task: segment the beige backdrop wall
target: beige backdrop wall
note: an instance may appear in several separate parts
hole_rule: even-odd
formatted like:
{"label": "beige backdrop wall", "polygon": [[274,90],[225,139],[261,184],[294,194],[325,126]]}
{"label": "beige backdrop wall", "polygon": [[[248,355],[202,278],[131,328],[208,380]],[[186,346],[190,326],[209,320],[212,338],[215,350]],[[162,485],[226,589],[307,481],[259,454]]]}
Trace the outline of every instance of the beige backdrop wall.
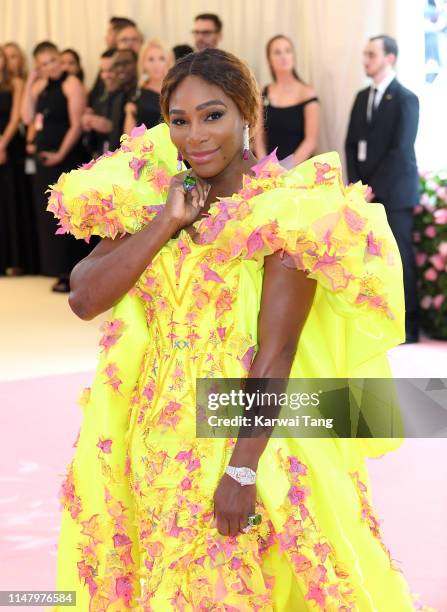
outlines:
{"label": "beige backdrop wall", "polygon": [[376,34],[386,32],[397,36],[401,47],[401,58],[399,62],[399,76],[404,83],[417,91],[423,81],[423,0],[145,0],[0,0],[0,42],[15,40],[30,52],[35,43],[48,38],[62,47],[70,46],[80,51],[87,74],[87,84],[91,82],[96,72],[97,59],[104,47],[104,34],[108,18],[113,15],[128,16],[137,21],[146,37],[159,37],[170,45],[192,42],[190,33],[194,16],[201,12],[214,12],[220,15],[224,23],[224,38],[221,46],[248,61],[262,86],[270,80],[264,50],[267,39],[278,33],[285,33],[294,40],[297,50],[298,69],[303,78],[314,86],[321,100],[322,112],[322,127],[319,151],[336,150],[342,152],[348,118],[354,95],[366,82],[361,67],[361,52],[367,37]]}

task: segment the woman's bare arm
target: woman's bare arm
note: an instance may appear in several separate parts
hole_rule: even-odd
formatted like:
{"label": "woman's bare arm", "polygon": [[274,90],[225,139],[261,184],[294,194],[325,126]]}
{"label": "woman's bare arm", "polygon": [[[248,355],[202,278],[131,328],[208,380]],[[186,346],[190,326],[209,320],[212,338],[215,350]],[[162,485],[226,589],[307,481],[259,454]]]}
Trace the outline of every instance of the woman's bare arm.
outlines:
{"label": "woman's bare arm", "polygon": [[65,134],[58,151],[59,157],[63,160],[78,140],[82,131],[81,120],[83,114],[86,107],[87,99],[85,89],[81,82],[77,77],[70,75],[64,82],[62,86],[65,95],[67,99],[67,103],[70,126]]}
{"label": "woman's bare arm", "polygon": [[299,164],[306,160],[314,154],[318,146],[319,137],[320,115],[319,103],[316,100],[305,105],[304,110],[304,139],[297,148],[293,155],[295,165]]}
{"label": "woman's bare arm", "polygon": [[136,116],[137,108],[135,102],[128,102],[125,106],[125,114],[124,129],[124,133],[130,135],[132,131],[136,125]]}
{"label": "woman's bare arm", "polygon": [[[249,379],[271,378],[288,379],[295,355],[299,337],[313,302],[316,286],[316,281],[307,277],[304,272],[283,266],[279,252],[265,258],[264,277],[260,313],[258,319],[258,340],[259,348],[249,372]],[[247,525],[247,516],[256,510],[256,486],[242,486],[227,474],[224,474],[214,494],[214,510],[217,528],[220,534],[234,536]],[[228,465],[239,467],[248,467],[256,471],[259,460],[269,440],[268,434],[263,432],[256,437],[238,437]]]}
{"label": "woman's bare arm", "polygon": [[[258,320],[258,350],[249,373],[249,378],[271,378],[288,379],[300,336],[313,302],[317,283],[302,271],[287,267],[281,261],[280,253],[278,252],[265,258],[264,277],[260,312]],[[263,435],[256,438],[238,438],[229,464],[235,466],[247,466],[256,470],[259,459],[268,441],[268,437]]]}
{"label": "woman's bare arm", "polygon": [[31,125],[34,120],[36,101],[46,84],[46,80],[38,76],[38,73],[35,69],[31,70],[25,83],[21,107],[21,117],[25,125]]}
{"label": "woman's bare arm", "polygon": [[70,277],[70,287],[69,304],[74,313],[82,319],[89,320],[112,307],[125,293],[130,290],[157,253],[178,229],[178,223],[167,215],[161,213],[149,224],[138,233],[115,239],[104,239],[93,249],[91,253],[74,267]]}
{"label": "woman's bare arm", "polygon": [[175,175],[171,180],[166,203],[162,211],[138,233],[114,240],[105,239],[85,258],[76,265],[71,273],[69,303],[72,309],[81,319],[89,320],[112,307],[123,295],[133,287],[145,269],[168,240],[181,228],[189,225],[196,220],[203,208],[209,194],[210,187],[197,178],[197,184],[189,194],[185,194],[183,183],[185,172]]}

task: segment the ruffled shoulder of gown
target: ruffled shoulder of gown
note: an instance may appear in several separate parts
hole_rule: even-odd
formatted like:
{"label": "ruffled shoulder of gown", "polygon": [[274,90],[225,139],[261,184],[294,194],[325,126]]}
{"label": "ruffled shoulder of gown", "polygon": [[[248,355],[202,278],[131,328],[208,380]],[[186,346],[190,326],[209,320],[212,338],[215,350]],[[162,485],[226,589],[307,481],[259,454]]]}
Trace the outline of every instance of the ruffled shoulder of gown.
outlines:
{"label": "ruffled shoulder of gown", "polygon": [[[401,261],[397,245],[386,218],[385,210],[381,204],[365,202],[365,187],[360,183],[344,186],[339,154],[331,152],[312,158],[288,171],[280,164],[273,152],[253,167],[254,175],[243,177],[242,189],[228,198],[221,198],[211,206],[207,217],[195,223],[200,245],[212,244],[219,258],[240,258],[256,260],[261,267],[264,257],[277,251],[282,251],[284,264],[304,271],[322,285],[333,308],[341,315],[357,317],[364,312],[375,313],[383,320],[394,321],[393,330],[396,345],[404,339],[404,299]],[[114,238],[119,235],[137,232],[161,210],[165,202],[170,179],[176,172],[176,149],[170,139],[168,125],[162,124],[149,130],[142,126],[135,129],[130,136],[122,135],[120,148],[60,177],[57,183],[50,188],[48,209],[59,221],[58,233],[71,233],[76,237],[88,240],[91,235]]]}
{"label": "ruffled shoulder of gown", "polygon": [[161,124],[147,131],[144,125],[138,127],[133,130],[131,136],[122,135],[120,147],[114,151],[110,151],[75,170],[62,174],[57,183],[51,186],[47,209],[59,220],[58,234],[70,233],[77,238],[83,238],[88,241],[91,235],[112,238],[127,233],[134,233],[139,230],[153,218],[165,200],[171,176],[176,173],[176,158],[177,152],[169,137],[169,130],[167,124]]}
{"label": "ruffled shoulder of gown", "polygon": [[361,313],[375,311],[384,319],[395,320],[403,333],[404,302],[401,260],[396,242],[387,221],[384,207],[380,204],[366,202],[365,197],[366,186],[359,183],[344,186],[341,163],[337,153],[332,152],[314,157],[287,172],[279,163],[273,153],[254,166],[255,176],[245,176],[242,190],[230,198],[220,200],[210,208],[209,216],[196,224],[200,244],[213,243],[222,258],[222,251],[229,258],[256,259],[261,265],[264,257],[281,250],[284,264],[305,271],[327,289],[328,297],[340,314],[357,316]]}

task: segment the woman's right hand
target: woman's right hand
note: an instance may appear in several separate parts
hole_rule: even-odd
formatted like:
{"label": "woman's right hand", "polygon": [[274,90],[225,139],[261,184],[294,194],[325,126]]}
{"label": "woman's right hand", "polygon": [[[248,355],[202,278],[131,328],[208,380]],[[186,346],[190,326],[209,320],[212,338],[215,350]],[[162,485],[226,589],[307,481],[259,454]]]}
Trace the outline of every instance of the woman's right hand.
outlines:
{"label": "woman's right hand", "polygon": [[40,75],[39,70],[35,67],[30,70],[30,71],[27,78],[27,82],[28,86],[30,86],[34,84],[40,77]]}
{"label": "woman's right hand", "polygon": [[[178,230],[189,225],[197,219],[201,213],[206,202],[211,186],[198,177],[190,170],[174,176],[171,180],[166,203],[163,212],[170,220],[175,222]],[[186,175],[193,176],[197,181],[196,185],[191,192],[185,192],[183,185],[183,181]]]}

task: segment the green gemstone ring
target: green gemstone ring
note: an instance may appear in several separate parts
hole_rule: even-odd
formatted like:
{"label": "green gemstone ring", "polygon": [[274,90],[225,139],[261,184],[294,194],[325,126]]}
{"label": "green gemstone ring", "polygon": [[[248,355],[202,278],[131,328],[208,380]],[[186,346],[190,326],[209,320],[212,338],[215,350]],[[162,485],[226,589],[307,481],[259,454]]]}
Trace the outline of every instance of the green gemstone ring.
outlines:
{"label": "green gemstone ring", "polygon": [[191,192],[196,185],[197,183],[197,179],[193,176],[189,175],[185,175],[183,182],[183,185],[185,192]]}
{"label": "green gemstone ring", "polygon": [[247,522],[248,526],[254,526],[258,525],[262,522],[262,518],[261,514],[252,514],[247,516]]}

